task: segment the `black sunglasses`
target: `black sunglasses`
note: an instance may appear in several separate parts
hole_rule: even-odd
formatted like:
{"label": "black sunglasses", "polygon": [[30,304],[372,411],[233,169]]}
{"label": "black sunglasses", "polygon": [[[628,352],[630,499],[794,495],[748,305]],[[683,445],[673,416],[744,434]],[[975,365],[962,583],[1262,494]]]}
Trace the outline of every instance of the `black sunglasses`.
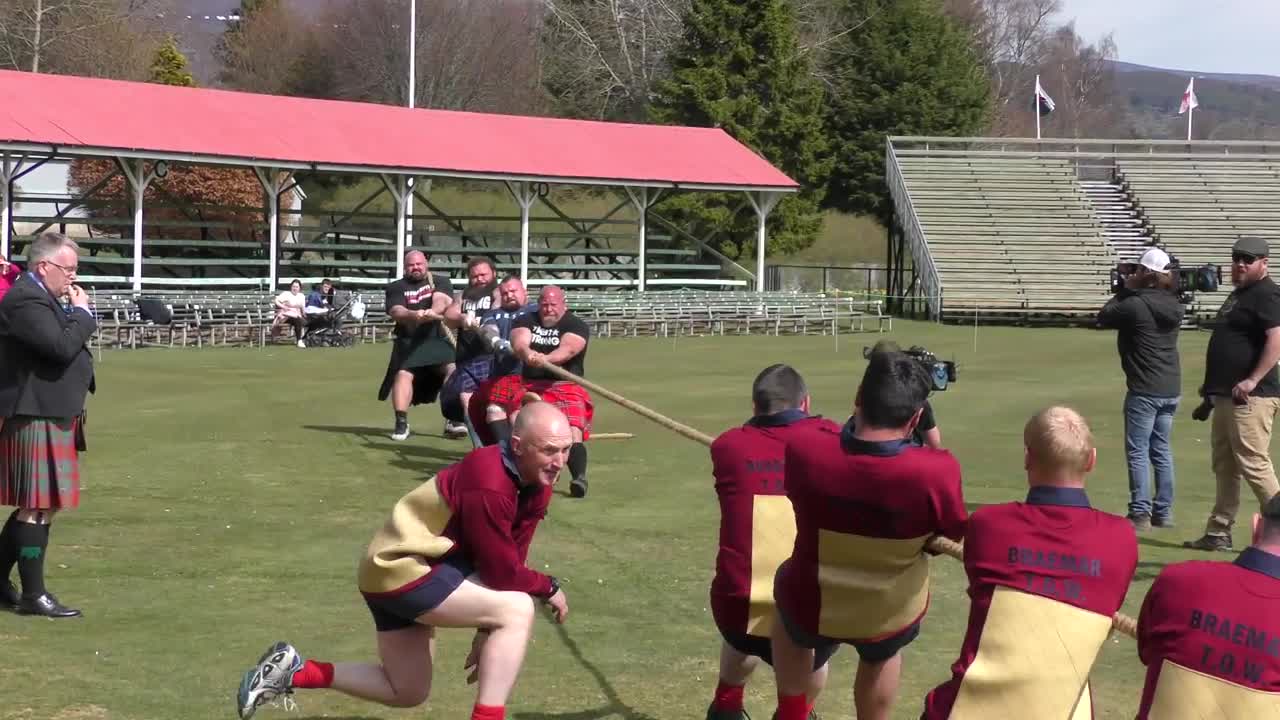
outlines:
{"label": "black sunglasses", "polygon": [[1242,263],[1246,265],[1250,265],[1257,261],[1260,257],[1246,254],[1232,254],[1232,263]]}

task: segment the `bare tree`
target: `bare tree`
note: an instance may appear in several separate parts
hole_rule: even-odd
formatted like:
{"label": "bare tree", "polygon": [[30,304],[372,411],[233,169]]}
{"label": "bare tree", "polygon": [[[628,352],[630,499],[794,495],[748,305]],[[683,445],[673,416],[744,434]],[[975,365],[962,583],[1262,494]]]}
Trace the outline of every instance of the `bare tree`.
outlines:
{"label": "bare tree", "polygon": [[102,41],[106,37],[98,35],[109,28],[117,35],[120,28],[134,22],[144,25],[154,18],[162,4],[149,0],[0,0],[0,67],[38,72],[42,71],[65,72],[64,66],[83,54],[85,47]]}
{"label": "bare tree", "polygon": [[1061,8],[1060,0],[946,0],[945,10],[970,30],[976,51],[984,59],[991,82],[995,108],[992,132],[999,135],[1023,134],[1030,112],[1035,73],[1044,62],[1050,41],[1056,29],[1054,21]]}
{"label": "bare tree", "polygon": [[220,81],[228,87],[249,92],[283,94],[287,92],[298,59],[301,54],[308,26],[289,4],[281,1],[256,4],[252,13],[230,25],[218,43],[215,53],[222,65],[218,76]]}
{"label": "bare tree", "polygon": [[1047,43],[1041,81],[1055,100],[1054,126],[1056,135],[1075,138],[1104,136],[1115,132],[1123,114],[1114,100],[1114,72],[1111,62],[1116,58],[1116,46],[1111,35],[1105,36],[1095,44],[1088,44],[1075,32],[1073,23],[1068,23],[1057,30]]}
{"label": "bare tree", "polygon": [[680,36],[688,0],[542,0],[544,9],[542,66],[544,87],[561,113],[581,117],[644,120],[656,84],[666,74],[666,56]]}
{"label": "bare tree", "polygon": [[[536,42],[537,6],[532,0],[493,2],[489,0],[436,0],[418,3],[416,29],[415,106],[477,111],[530,112],[535,104],[538,70]],[[408,0],[390,0],[376,3],[352,2],[337,6],[324,22],[336,28],[331,37],[335,92],[343,98],[407,105],[408,33]]]}

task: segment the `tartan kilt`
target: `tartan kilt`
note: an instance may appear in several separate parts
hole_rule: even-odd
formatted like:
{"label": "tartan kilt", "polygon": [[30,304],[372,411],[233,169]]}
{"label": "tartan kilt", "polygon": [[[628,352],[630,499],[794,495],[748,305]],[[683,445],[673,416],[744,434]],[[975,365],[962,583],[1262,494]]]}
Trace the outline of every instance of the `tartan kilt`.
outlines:
{"label": "tartan kilt", "polygon": [[571,426],[577,428],[582,432],[584,441],[589,439],[593,416],[593,406],[589,393],[582,387],[572,382],[557,380],[530,380],[518,375],[507,375],[497,380],[488,392],[488,404],[500,406],[509,415],[519,410],[524,395],[528,392],[535,392],[545,401],[554,405],[564,413]]}
{"label": "tartan kilt", "polygon": [[73,509],[79,505],[80,484],[78,454],[76,441],[79,418],[60,419],[19,416],[6,419],[0,429],[0,505],[29,509]]}

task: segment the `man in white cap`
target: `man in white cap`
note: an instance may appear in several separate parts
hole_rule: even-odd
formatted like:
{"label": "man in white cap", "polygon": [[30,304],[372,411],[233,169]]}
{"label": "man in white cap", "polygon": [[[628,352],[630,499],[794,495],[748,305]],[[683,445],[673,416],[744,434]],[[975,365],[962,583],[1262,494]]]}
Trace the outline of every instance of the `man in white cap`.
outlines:
{"label": "man in white cap", "polygon": [[1231,531],[1239,506],[1242,481],[1248,485],[1262,507],[1280,491],[1269,453],[1273,420],[1280,407],[1280,374],[1276,373],[1280,355],[1280,289],[1268,275],[1269,244],[1263,238],[1242,237],[1233,245],[1231,275],[1234,288],[1217,313],[1206,353],[1204,383],[1199,391],[1204,400],[1192,415],[1197,420],[1206,420],[1212,412],[1211,437],[1212,465],[1217,482],[1215,502],[1202,537],[1184,543],[1184,547],[1210,551],[1232,551]]}
{"label": "man in white cap", "polygon": [[[1117,346],[1126,380],[1127,391],[1124,402],[1125,442],[1130,494],[1128,518],[1137,531],[1147,531],[1154,527],[1169,527],[1173,525],[1174,470],[1170,436],[1181,393],[1181,376],[1177,342],[1184,311],[1175,294],[1176,285],[1169,254],[1154,246],[1143,255],[1135,271],[1125,277],[1124,284],[1098,314],[1099,327],[1117,329]],[[1154,469],[1154,493],[1150,492],[1149,472]]]}

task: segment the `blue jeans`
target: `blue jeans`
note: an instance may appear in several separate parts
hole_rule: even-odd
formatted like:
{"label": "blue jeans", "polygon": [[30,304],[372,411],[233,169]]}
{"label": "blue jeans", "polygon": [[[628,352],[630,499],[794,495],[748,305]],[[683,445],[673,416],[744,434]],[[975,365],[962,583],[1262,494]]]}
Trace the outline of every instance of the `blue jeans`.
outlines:
{"label": "blue jeans", "polygon": [[[1125,428],[1125,441],[1130,491],[1129,516],[1150,516],[1161,520],[1171,518],[1174,495],[1174,470],[1170,439],[1174,416],[1181,397],[1155,397],[1131,392],[1126,394],[1124,406]],[[1153,499],[1149,490],[1149,466],[1154,469],[1155,491]]]}

